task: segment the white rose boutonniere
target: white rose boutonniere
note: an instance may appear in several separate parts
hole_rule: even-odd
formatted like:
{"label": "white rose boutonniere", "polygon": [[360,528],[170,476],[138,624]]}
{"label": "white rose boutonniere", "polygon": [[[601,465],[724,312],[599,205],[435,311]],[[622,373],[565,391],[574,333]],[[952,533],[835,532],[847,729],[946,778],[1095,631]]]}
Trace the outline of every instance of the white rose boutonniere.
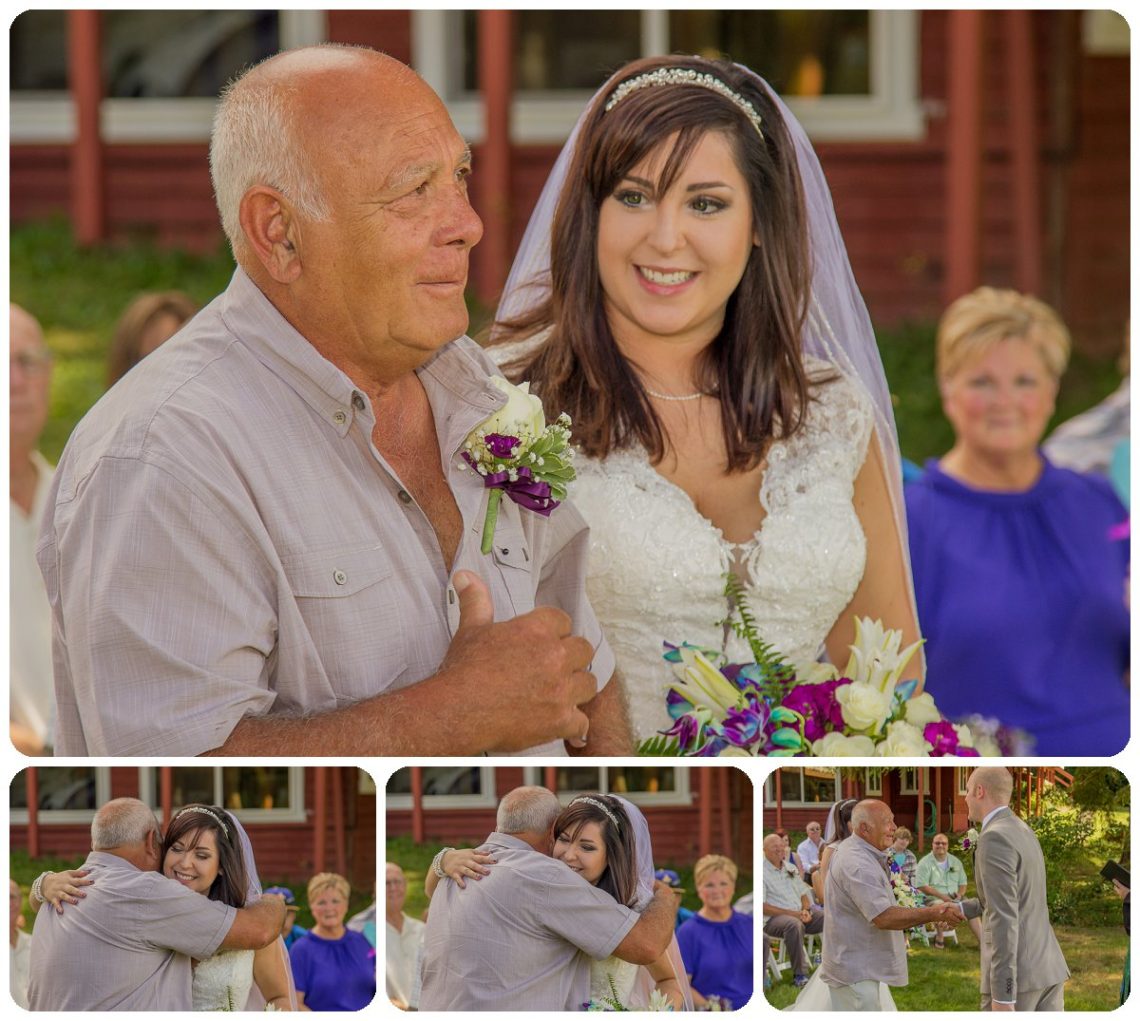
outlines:
{"label": "white rose boutonniere", "polygon": [[490,490],[480,549],[485,554],[491,551],[500,502],[504,493],[520,506],[546,517],[566,498],[567,486],[575,478],[570,445],[570,419],[563,412],[551,426],[546,424],[541,399],[529,393],[528,382],[516,386],[496,375],[489,381],[508,397],[508,402],[468,435],[462,453],[465,463],[482,477],[484,486]]}

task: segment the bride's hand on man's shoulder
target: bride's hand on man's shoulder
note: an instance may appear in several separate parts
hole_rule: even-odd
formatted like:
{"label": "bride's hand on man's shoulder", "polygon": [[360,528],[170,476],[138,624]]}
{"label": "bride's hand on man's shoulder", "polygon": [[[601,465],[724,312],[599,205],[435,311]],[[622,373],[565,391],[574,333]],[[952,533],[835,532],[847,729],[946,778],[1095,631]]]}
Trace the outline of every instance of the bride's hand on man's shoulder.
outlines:
{"label": "bride's hand on man's shoulder", "polygon": [[472,849],[455,849],[447,852],[442,861],[440,866],[448,877],[452,879],[461,889],[465,887],[467,878],[478,880],[491,872],[487,866],[497,863],[492,854]]}
{"label": "bride's hand on man's shoulder", "polygon": [[45,874],[40,889],[42,900],[52,906],[56,912],[63,914],[63,903],[78,904],[79,900],[87,896],[82,887],[92,885],[95,880],[88,878],[89,870],[78,869]]}

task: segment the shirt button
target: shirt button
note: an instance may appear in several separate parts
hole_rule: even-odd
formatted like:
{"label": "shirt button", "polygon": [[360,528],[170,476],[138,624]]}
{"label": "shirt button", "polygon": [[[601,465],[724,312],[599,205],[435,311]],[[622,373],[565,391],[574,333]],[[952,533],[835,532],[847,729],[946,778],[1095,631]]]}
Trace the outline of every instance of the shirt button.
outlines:
{"label": "shirt button", "polygon": [[354,393],[352,399],[352,404],[357,411],[364,411],[365,407],[365,403],[363,397],[358,393]]}
{"label": "shirt button", "polygon": [[344,425],[347,420],[347,414],[343,411],[338,411],[334,413],[333,418],[334,422],[338,425]]}
{"label": "shirt button", "polygon": [[347,575],[343,570],[337,569],[333,573],[334,582],[338,585],[344,585],[347,581]]}
{"label": "shirt button", "polygon": [[398,497],[404,504],[409,505],[412,503],[412,496],[405,490],[401,489],[398,493]]}

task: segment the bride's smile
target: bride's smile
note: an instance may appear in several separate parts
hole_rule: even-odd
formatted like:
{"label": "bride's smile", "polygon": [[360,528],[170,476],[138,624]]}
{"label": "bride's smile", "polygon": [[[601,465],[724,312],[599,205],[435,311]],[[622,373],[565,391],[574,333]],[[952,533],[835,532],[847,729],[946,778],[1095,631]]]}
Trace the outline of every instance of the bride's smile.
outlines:
{"label": "bride's smile", "polygon": [[585,822],[574,834],[564,832],[557,834],[554,845],[553,857],[561,861],[573,871],[579,874],[592,885],[596,885],[606,868],[607,860],[603,837],[600,826],[594,822]]}
{"label": "bride's smile", "polygon": [[200,894],[207,894],[220,872],[220,861],[214,833],[206,828],[186,835],[186,839],[175,841],[168,850],[163,861],[163,874]]}

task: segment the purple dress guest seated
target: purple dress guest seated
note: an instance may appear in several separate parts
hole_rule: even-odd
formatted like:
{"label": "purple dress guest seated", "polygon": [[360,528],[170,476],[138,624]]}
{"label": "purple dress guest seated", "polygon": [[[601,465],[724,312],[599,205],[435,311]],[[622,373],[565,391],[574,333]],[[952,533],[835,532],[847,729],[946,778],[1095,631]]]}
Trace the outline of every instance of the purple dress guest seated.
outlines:
{"label": "purple dress guest seated", "polygon": [[1067,362],[1070,336],[1055,312],[1038,300],[1010,291],[981,288],[951,304],[939,323],[937,361],[944,410],[957,435],[953,448],[906,489],[912,567],[927,663],[926,688],[951,720],[976,713],[1028,731],[1036,741],[1033,753],[1046,756],[1105,756],[1121,751],[1129,737],[1129,615],[1125,594],[1129,557],[1125,509],[1107,481],[1053,466],[1040,452],[1039,443],[1055,405],[1058,380]]}
{"label": "purple dress guest seated", "polygon": [[719,855],[708,855],[701,858],[694,867],[694,879],[702,906],[701,910],[677,929],[677,939],[683,961],[690,980],[694,1002],[699,1010],[713,996],[729,1001],[727,1009],[738,1010],[751,999],[753,992],[753,918],[733,910],[731,905],[737,876],[737,867],[730,859]]}
{"label": "purple dress guest seated", "polygon": [[348,905],[349,885],[343,877],[333,873],[321,873],[309,881],[308,892],[309,904],[316,923],[309,934],[291,945],[289,954],[298,1000],[304,1008],[315,1011],[357,1011],[370,1004],[376,994],[376,952],[361,933],[345,927],[344,920]]}

